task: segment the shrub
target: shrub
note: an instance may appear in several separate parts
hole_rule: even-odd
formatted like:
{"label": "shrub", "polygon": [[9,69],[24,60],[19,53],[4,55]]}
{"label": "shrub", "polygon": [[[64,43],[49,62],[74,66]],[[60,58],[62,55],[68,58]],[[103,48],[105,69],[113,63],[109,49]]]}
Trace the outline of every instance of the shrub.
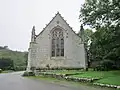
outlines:
{"label": "shrub", "polygon": [[26,66],[17,66],[13,68],[15,69],[13,70],[18,71],[22,71],[26,70]]}
{"label": "shrub", "polygon": [[112,61],[110,60],[103,60],[101,61],[100,62],[100,63],[96,65],[95,70],[100,71],[105,71],[112,70],[113,69],[113,65],[114,65]]}
{"label": "shrub", "polygon": [[104,68],[104,70],[112,70],[113,68],[113,62],[110,60],[103,60],[103,62],[101,62],[101,64]]}
{"label": "shrub", "polygon": [[35,73],[31,71],[32,72],[26,72],[28,71],[24,72],[22,76],[35,76]]}
{"label": "shrub", "polygon": [[2,69],[0,69],[0,73],[2,73]]}

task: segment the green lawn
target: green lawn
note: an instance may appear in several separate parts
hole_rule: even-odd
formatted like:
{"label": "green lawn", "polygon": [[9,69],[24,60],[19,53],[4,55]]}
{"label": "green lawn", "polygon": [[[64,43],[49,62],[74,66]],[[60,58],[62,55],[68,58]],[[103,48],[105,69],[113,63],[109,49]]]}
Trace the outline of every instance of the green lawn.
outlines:
{"label": "green lawn", "polygon": [[49,71],[49,73],[53,73],[64,74],[73,74],[78,73],[75,75],[70,75],[71,77],[86,78],[94,78],[97,79],[95,78],[99,79],[101,79],[94,82],[106,84],[120,85],[120,71],[83,71],[69,70],[57,70],[55,71]]}
{"label": "green lawn", "polygon": [[81,74],[76,75],[72,75],[72,77],[86,78],[98,78],[99,79],[99,78],[101,79],[96,81],[94,82],[105,84],[119,85],[120,85],[120,71],[100,71],[102,72],[98,71],[87,71],[89,72],[84,72]]}
{"label": "green lawn", "polygon": [[107,84],[120,85],[120,71],[109,71],[111,72],[106,72],[105,76],[101,79],[95,82],[100,83]]}
{"label": "green lawn", "polygon": [[98,82],[96,83],[109,84],[116,85],[120,85],[120,76],[111,76],[113,77],[108,77],[101,79],[95,82]]}
{"label": "green lawn", "polygon": [[79,77],[92,78],[103,78],[113,76],[119,76],[120,75],[120,71],[85,71],[77,75],[73,75],[73,77]]}
{"label": "green lawn", "polygon": [[103,72],[89,71],[87,72],[83,72],[77,75],[72,75],[72,77],[85,78],[101,78],[105,75],[104,74]]}

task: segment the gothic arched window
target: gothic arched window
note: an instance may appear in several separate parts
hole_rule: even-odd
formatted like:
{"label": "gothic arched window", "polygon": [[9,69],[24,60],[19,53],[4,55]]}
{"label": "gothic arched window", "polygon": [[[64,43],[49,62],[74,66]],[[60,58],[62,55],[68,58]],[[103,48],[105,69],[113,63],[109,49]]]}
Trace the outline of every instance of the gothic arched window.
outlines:
{"label": "gothic arched window", "polygon": [[64,56],[64,39],[63,30],[58,28],[57,28],[53,31],[52,32],[52,41],[51,39],[52,43],[51,56],[53,57]]}

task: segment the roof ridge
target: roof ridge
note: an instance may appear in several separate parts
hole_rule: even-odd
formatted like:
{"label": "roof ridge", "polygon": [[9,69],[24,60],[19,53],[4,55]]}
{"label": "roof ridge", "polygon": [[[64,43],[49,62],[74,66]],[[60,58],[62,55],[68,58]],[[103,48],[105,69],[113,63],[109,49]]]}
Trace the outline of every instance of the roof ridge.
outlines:
{"label": "roof ridge", "polygon": [[[44,27],[46,28],[42,28],[44,29],[37,35],[35,36],[37,37],[46,29],[49,24],[53,21],[55,17],[59,14],[62,19],[71,29],[74,33],[78,36],[77,34],[67,22],[64,18],[65,17],[61,17],[63,16],[59,13],[59,10],[52,19],[53,20],[49,20],[51,21]],[[79,35],[79,37],[80,37],[80,36]]]}
{"label": "roof ridge", "polygon": [[[79,38],[81,36],[78,35],[77,34],[73,29],[67,22],[64,18],[65,17],[62,17],[61,13],[60,15],[62,18],[64,22],[65,20],[65,22],[71,29]],[[59,12],[58,11],[58,13],[59,13]]]}
{"label": "roof ridge", "polygon": [[36,37],[40,35],[45,29],[54,19],[57,15],[58,13],[60,16],[59,10],[55,15],[50,21],[47,25],[46,23],[46,25],[41,32],[37,35],[36,36]]}

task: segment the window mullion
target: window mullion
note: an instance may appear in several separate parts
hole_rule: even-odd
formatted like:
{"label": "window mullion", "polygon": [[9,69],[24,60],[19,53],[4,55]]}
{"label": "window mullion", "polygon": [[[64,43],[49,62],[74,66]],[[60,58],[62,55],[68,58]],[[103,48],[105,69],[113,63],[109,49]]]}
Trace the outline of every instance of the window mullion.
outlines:
{"label": "window mullion", "polygon": [[56,40],[55,38],[55,56],[56,58],[56,53],[57,49],[56,51],[57,47]]}
{"label": "window mullion", "polygon": [[59,38],[59,50],[60,48],[59,56],[61,56],[61,38]]}

